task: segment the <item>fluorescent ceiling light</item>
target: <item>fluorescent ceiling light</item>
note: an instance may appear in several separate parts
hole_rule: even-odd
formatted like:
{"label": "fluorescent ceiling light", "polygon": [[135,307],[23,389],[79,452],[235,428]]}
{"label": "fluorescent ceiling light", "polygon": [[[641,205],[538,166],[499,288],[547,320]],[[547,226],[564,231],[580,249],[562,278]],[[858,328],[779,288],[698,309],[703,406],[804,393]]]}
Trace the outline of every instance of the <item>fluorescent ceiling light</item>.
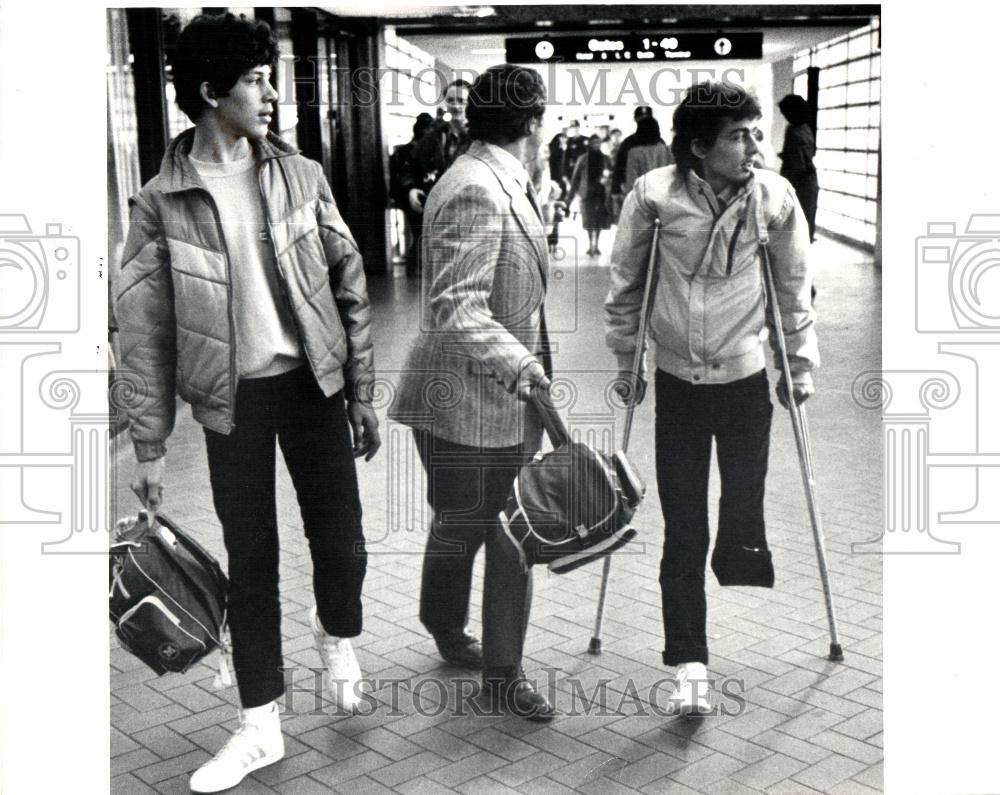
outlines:
{"label": "fluorescent ceiling light", "polygon": [[495,9],[491,6],[469,6],[459,6],[455,16],[479,18],[488,18],[496,15]]}

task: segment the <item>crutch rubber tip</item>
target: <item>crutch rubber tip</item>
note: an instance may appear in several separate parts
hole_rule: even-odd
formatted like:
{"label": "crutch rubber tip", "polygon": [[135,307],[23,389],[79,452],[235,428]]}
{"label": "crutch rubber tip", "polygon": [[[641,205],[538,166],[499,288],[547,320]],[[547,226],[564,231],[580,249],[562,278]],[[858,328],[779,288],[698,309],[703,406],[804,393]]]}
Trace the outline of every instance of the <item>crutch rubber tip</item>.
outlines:
{"label": "crutch rubber tip", "polygon": [[844,660],[843,650],[840,644],[831,643],[830,648],[829,660],[839,662]]}
{"label": "crutch rubber tip", "polygon": [[602,652],[602,641],[600,638],[592,637],[588,650],[589,653],[593,655],[600,655]]}

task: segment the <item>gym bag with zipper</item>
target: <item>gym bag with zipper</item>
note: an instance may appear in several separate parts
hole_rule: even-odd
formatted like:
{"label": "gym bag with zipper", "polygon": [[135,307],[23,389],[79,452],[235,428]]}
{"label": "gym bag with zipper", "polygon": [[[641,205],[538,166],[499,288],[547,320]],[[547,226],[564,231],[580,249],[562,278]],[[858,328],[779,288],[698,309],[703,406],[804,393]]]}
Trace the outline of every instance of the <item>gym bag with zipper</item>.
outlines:
{"label": "gym bag with zipper", "polygon": [[160,675],[169,672],[184,673],[217,647],[222,653],[219,678],[224,685],[230,683],[225,658],[228,647],[226,640],[226,607],[227,579],[216,559],[186,532],[162,515],[156,515],[150,524],[145,513],[140,513],[137,522],[121,524],[109,551],[109,614],[120,644]]}

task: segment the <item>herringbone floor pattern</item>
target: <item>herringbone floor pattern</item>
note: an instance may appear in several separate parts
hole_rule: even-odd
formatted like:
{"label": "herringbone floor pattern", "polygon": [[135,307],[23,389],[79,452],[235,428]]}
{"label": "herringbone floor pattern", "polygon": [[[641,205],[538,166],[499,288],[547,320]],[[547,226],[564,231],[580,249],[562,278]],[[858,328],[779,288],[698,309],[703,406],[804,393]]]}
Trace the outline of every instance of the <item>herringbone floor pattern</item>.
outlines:
{"label": "herringbone floor pattern", "polygon": [[[879,539],[881,524],[880,417],[854,404],[850,386],[858,373],[880,367],[880,278],[866,256],[823,239],[817,243],[820,337],[824,362],[809,409],[818,489],[845,662],[829,663],[827,621],[795,450],[786,414],[775,412],[767,502],[768,531],[778,574],[775,589],[719,588],[709,574],[710,672],[722,694],[717,715],[690,721],[662,716],[669,689],[659,652],[662,647],[658,569],[662,528],[652,466],[652,405],[638,411],[630,452],[651,486],[636,520],[641,538],[614,559],[601,656],[587,655],[600,576],[599,564],[560,577],[538,570],[524,666],[563,714],[545,727],[512,717],[477,714],[471,677],[444,666],[416,619],[420,564],[427,516],[421,501],[422,476],[408,434],[383,421],[384,450],[371,464],[359,464],[370,558],[365,588],[365,630],[355,644],[364,673],[378,686],[363,715],[339,715],[315,687],[316,655],[307,623],[311,597],[311,566],[288,474],[279,469],[284,649],[290,680],[285,706],[286,759],[251,776],[235,791],[243,793],[562,793],[820,793],[858,795],[882,790],[881,558],[851,547]],[[112,792],[187,792],[188,775],[216,751],[235,724],[236,690],[212,690],[214,655],[187,675],[158,678],[111,639]],[[560,330],[555,367],[566,380],[568,424],[598,440],[621,425],[603,399],[612,364],[603,344],[599,313],[608,275],[603,263],[576,267],[573,254],[554,264],[547,310]],[[185,408],[170,444],[166,512],[224,560],[220,531],[212,508],[201,433]],[[417,327],[417,288],[398,279],[373,282],[378,370],[391,381]],[[116,513],[135,511],[127,488],[131,453],[120,453]],[[473,631],[478,631],[481,559],[476,579]]]}

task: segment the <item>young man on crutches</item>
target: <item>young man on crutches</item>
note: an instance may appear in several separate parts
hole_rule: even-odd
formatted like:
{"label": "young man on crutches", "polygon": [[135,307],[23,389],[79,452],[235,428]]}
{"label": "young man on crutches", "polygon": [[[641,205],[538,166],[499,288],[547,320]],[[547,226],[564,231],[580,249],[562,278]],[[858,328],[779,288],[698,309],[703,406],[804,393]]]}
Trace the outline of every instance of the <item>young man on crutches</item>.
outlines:
{"label": "young man on crutches", "polygon": [[[769,252],[788,355],[794,399],[798,405],[814,392],[811,372],[819,363],[810,288],[808,225],[790,184],[774,172],[754,169],[761,112],[757,99],[741,87],[723,82],[693,85],[673,115],[675,165],[652,171],[638,180],[624,204],[612,258],[611,288],[605,304],[607,343],[617,355],[625,384],[636,347],[647,262],[655,262],[657,281],[648,331],[655,345],[655,427],[657,482],[666,529],[660,575],[665,636],[664,665],[676,666],[676,691],[669,704],[679,715],[711,712],[707,664],[705,567],[709,545],[708,489],[711,448],[714,439],[721,482],[718,529],[711,564],[720,585],[773,586],[774,573],[765,535],[763,507],[772,413],[763,345],[771,322],[763,271],[762,246]],[[780,403],[787,408],[788,386],[781,375],[776,390]],[[655,258],[650,255],[655,220],[661,223]],[[769,337],[778,363],[779,349],[773,327]],[[642,401],[646,381],[641,378],[635,398]]]}

